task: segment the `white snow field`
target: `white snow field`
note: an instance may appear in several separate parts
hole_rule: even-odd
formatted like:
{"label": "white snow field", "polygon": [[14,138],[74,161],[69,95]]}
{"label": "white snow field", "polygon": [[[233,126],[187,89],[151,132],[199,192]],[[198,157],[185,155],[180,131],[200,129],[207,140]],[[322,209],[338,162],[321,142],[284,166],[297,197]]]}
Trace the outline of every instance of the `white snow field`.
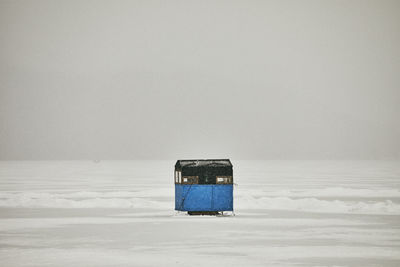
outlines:
{"label": "white snow field", "polygon": [[79,161],[56,161],[18,162],[2,161],[0,165],[0,266],[363,266],[400,266],[400,162],[392,161],[233,161],[234,173],[235,216],[189,216],[174,211],[173,161],[103,161],[99,162]]}

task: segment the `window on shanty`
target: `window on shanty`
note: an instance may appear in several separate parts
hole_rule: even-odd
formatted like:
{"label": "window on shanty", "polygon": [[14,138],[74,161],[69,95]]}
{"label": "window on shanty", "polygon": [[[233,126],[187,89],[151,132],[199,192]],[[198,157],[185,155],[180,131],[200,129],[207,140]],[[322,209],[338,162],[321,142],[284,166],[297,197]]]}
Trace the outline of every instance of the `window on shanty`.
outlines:
{"label": "window on shanty", "polygon": [[232,176],[217,176],[216,179],[216,183],[219,184],[232,184],[233,180],[232,181]]}
{"label": "window on shanty", "polygon": [[198,184],[198,176],[183,176],[182,179],[182,184]]}

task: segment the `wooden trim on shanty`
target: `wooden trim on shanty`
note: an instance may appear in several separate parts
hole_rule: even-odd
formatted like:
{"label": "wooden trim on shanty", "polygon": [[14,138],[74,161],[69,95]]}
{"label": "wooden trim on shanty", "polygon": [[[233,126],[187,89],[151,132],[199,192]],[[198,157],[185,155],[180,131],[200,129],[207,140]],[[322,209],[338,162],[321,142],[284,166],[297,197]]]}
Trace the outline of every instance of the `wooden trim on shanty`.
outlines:
{"label": "wooden trim on shanty", "polygon": [[[198,184],[199,182],[199,176],[182,176],[182,184]],[[186,182],[183,180],[187,179],[187,182]]]}
{"label": "wooden trim on shanty", "polygon": [[[223,176],[217,175],[216,178],[216,184],[233,184],[233,177],[231,176]],[[226,182],[224,181],[220,182],[219,183],[218,178],[228,178]]]}

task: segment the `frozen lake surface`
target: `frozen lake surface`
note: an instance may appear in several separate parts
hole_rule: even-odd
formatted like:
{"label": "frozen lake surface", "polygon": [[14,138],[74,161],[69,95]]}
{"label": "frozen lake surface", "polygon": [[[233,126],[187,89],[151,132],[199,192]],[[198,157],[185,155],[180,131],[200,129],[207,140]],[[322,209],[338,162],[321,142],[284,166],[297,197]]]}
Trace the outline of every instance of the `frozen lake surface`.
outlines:
{"label": "frozen lake surface", "polygon": [[2,161],[0,165],[0,266],[400,266],[400,162],[392,161],[234,161],[234,196],[235,216],[218,217],[208,216],[188,216],[174,211],[173,161],[110,161],[94,162],[84,161],[10,162]]}

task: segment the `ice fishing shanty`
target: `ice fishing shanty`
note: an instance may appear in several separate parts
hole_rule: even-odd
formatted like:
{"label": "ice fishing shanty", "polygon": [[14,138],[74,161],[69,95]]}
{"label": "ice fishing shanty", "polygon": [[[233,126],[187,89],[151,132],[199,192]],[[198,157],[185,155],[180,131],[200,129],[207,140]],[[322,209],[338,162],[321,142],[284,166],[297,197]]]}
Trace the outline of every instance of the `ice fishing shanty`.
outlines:
{"label": "ice fishing shanty", "polygon": [[175,165],[175,210],[182,211],[186,211],[191,215],[204,214],[215,215],[225,211],[233,211],[233,167],[229,159],[204,159],[202,160],[178,160]]}

